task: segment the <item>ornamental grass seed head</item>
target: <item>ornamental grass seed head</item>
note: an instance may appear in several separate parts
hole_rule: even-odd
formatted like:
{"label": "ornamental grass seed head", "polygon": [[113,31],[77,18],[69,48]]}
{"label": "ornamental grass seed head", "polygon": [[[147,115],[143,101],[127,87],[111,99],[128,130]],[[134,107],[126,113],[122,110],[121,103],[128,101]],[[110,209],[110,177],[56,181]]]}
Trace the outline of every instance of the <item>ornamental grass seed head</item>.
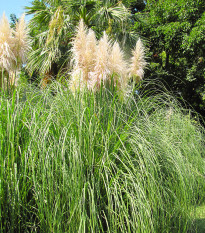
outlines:
{"label": "ornamental grass seed head", "polygon": [[124,58],[124,54],[120,47],[119,43],[117,42],[115,42],[112,47],[110,52],[109,65],[109,69],[111,74],[113,75],[114,81],[118,86],[120,89],[125,88],[128,82],[127,67],[127,63]]}
{"label": "ornamental grass seed head", "polygon": [[[71,74],[72,78],[71,79],[70,84],[72,87],[80,85],[80,83],[87,82],[89,81],[89,73],[93,71],[95,65],[95,61],[96,45],[96,41],[95,34],[90,28],[89,32],[82,20],[81,20],[77,29],[77,32],[75,37],[73,41],[73,46],[72,50],[73,54],[73,60],[74,66],[73,70]],[[76,73],[80,75],[76,84],[74,77],[76,77]]]}
{"label": "ornamental grass seed head", "polygon": [[25,14],[23,14],[19,20],[20,21],[16,22],[16,27],[14,33],[14,37],[15,45],[13,49],[14,54],[17,60],[17,68],[21,68],[19,67],[21,64],[26,62],[26,58],[27,52],[31,49],[29,36],[25,21]]}
{"label": "ornamental grass seed head", "polygon": [[69,87],[72,92],[75,93],[77,91],[84,89],[86,87],[86,83],[83,81],[82,76],[81,69],[77,69],[77,68],[73,70],[71,76],[69,83]]}
{"label": "ornamental grass seed head", "polygon": [[109,81],[108,78],[110,76],[109,63],[110,54],[109,54],[111,46],[110,42],[106,33],[104,32],[103,36],[98,43],[95,55],[95,66],[93,72],[91,76],[92,89],[97,89],[100,87],[101,83],[105,84],[105,82]]}
{"label": "ornamental grass seed head", "polygon": [[87,71],[88,72],[92,71],[94,69],[95,65],[95,61],[96,47],[97,42],[94,31],[90,29],[89,29],[88,33],[86,37],[86,42],[85,59],[84,57],[85,61],[85,67]]}
{"label": "ornamental grass seed head", "polygon": [[97,42],[95,34],[91,29],[89,31],[84,24],[82,19],[77,28],[77,32],[75,37],[73,41],[73,69],[71,73],[70,85],[70,89],[73,91],[77,89],[81,89],[86,87],[90,90],[94,91],[99,90],[101,85],[105,86],[106,83],[110,83],[113,77],[114,84],[120,92],[125,94],[129,87],[128,83],[130,78],[134,77],[137,82],[143,77],[146,64],[144,57],[145,54],[143,45],[140,39],[137,41],[135,49],[132,53],[133,55],[130,62],[130,67],[125,59],[123,51],[122,51],[118,42],[114,42],[112,46],[106,33],[104,31],[103,37]]}
{"label": "ornamental grass seed head", "polygon": [[87,28],[85,26],[82,20],[81,20],[78,27],[77,28],[77,32],[75,37],[73,41],[73,46],[72,50],[73,54],[73,59],[75,63],[75,67],[78,67],[83,68],[84,64],[84,58],[86,47]]}
{"label": "ornamental grass seed head", "polygon": [[132,52],[133,57],[132,55],[131,62],[129,72],[129,77],[133,77],[137,83],[139,81],[143,78],[144,74],[144,69],[146,65],[146,62],[144,58],[145,56],[144,47],[140,39],[139,38],[136,44],[135,48]]}
{"label": "ornamental grass seed head", "polygon": [[8,72],[12,69],[13,65],[16,61],[16,58],[13,51],[14,45],[14,38],[12,34],[13,31],[12,30],[10,27],[7,17],[6,18],[5,13],[3,13],[3,15],[0,21],[0,65],[1,69],[5,69]]}
{"label": "ornamental grass seed head", "polygon": [[93,56],[91,56],[91,50],[90,52],[91,47],[90,45],[93,39],[95,44],[95,37],[94,39],[91,31],[90,30],[89,39],[87,33],[87,29],[83,22],[83,20],[80,20],[79,26],[77,28],[77,32],[75,37],[73,41],[73,46],[72,50],[73,54],[73,69],[71,73],[70,85],[70,89],[73,91],[75,90],[82,89],[82,85],[84,87],[83,82],[88,80],[88,76],[89,70],[92,65],[93,61]]}
{"label": "ornamental grass seed head", "polygon": [[11,29],[7,18],[4,13],[0,21],[0,68],[7,71],[7,75],[10,79],[6,81],[10,84],[16,84],[16,76],[18,73],[22,64],[26,61],[26,54],[30,49],[30,41],[24,18],[26,17],[23,14],[18,23],[16,21],[15,30]]}

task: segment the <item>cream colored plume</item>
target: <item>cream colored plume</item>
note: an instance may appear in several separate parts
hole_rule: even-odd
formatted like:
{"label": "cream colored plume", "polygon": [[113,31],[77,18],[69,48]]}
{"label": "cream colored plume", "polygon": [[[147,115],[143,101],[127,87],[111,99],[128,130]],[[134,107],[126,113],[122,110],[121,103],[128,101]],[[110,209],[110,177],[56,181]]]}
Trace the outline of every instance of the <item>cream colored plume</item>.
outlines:
{"label": "cream colored plume", "polygon": [[105,82],[109,81],[110,73],[111,75],[109,68],[110,49],[111,49],[110,41],[109,41],[108,37],[105,32],[104,32],[103,36],[98,43],[95,55],[96,63],[93,72],[91,76],[91,81],[93,89],[94,87],[99,88],[101,84],[102,81],[103,85]]}
{"label": "cream colored plume", "polygon": [[127,63],[124,58],[124,54],[122,50],[121,50],[118,42],[115,42],[112,47],[111,50],[109,61],[109,67],[110,71],[113,76],[115,83],[117,83],[120,88],[126,88],[126,84],[128,83],[127,64]]}
{"label": "cream colored plume", "polygon": [[95,34],[91,29],[88,31],[84,24],[82,20],[81,20],[77,29],[77,32],[73,42],[73,50],[72,48],[73,55],[73,59],[74,67],[72,73],[71,71],[70,87],[72,90],[77,89],[82,89],[85,85],[83,84],[88,83],[90,74],[93,71],[95,64],[96,42],[97,43],[95,36]]}
{"label": "cream colored plume", "polygon": [[14,62],[16,62],[16,58],[13,52],[14,43],[14,39],[12,35],[12,29],[11,29],[7,18],[4,12],[3,16],[0,21],[0,66],[1,68],[6,70],[9,72],[12,67]]}
{"label": "cream colored plume", "polygon": [[85,60],[85,67],[87,67],[88,72],[92,71],[94,69],[95,63],[96,46],[97,42],[94,31],[90,29],[89,29],[86,39],[86,43]]}
{"label": "cream colored plume", "polygon": [[26,62],[26,56],[27,52],[31,49],[30,45],[30,41],[29,37],[28,32],[25,21],[25,15],[23,14],[19,20],[20,21],[16,23],[16,29],[14,33],[15,43],[14,49],[14,53],[17,59],[17,66],[21,65],[21,64]]}
{"label": "cream colored plume", "polygon": [[81,69],[76,69],[78,68],[74,69],[71,75],[71,79],[69,80],[69,84],[70,90],[74,93],[76,91],[81,90],[86,87],[86,83],[83,81],[82,76]]}
{"label": "cream colored plume", "polygon": [[77,33],[73,42],[73,50],[72,48],[74,63],[75,61],[75,66],[82,68],[83,68],[85,62],[84,61],[85,53],[86,49],[87,29],[84,24],[83,21],[84,20],[81,20],[77,29]]}
{"label": "cream colored plume", "polygon": [[17,76],[22,64],[26,61],[26,54],[29,50],[30,49],[30,45],[29,38],[24,18],[24,14],[16,24],[15,30],[11,29],[8,20],[5,15],[4,13],[3,16],[0,22],[0,68],[5,71],[6,71],[6,76],[10,78],[7,81],[7,88],[9,83],[9,85],[11,85],[16,84]]}
{"label": "cream colored plume", "polygon": [[90,29],[88,32],[88,34],[86,36],[86,44],[84,54],[83,63],[81,69],[81,71],[83,75],[83,81],[88,82],[90,77],[90,71],[91,73],[94,69],[96,61],[95,57],[96,51],[96,44],[97,42],[95,37],[95,33]]}
{"label": "cream colored plume", "polygon": [[91,29],[89,30],[86,28],[82,20],[81,20],[77,29],[77,32],[73,42],[73,69],[71,73],[70,88],[72,91],[81,89],[86,87],[90,90],[97,91],[100,87],[102,83],[104,87],[106,83],[110,83],[112,78],[120,93],[126,94],[129,88],[129,78],[133,77],[138,80],[142,79],[146,63],[144,59],[144,48],[140,39],[137,41],[135,49],[133,52],[133,56],[131,59],[131,65],[125,60],[123,51],[121,49],[119,43],[115,42],[111,46],[111,43],[106,33],[104,32],[103,36],[98,42],[96,39],[95,34]]}
{"label": "cream colored plume", "polygon": [[130,67],[129,74],[130,77],[134,77],[136,82],[137,82],[143,78],[144,74],[144,69],[146,65],[146,62],[144,58],[145,56],[144,47],[140,39],[139,38],[136,44],[135,48],[132,52],[133,57],[131,59],[131,63]]}

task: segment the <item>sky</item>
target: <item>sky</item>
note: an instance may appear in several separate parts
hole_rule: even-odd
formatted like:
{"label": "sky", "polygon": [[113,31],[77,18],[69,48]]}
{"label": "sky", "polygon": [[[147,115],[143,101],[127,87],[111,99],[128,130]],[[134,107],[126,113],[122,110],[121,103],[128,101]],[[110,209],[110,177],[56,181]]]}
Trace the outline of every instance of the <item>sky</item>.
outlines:
{"label": "sky", "polygon": [[[2,16],[4,11],[9,21],[10,19],[10,14],[16,14],[17,18],[18,18],[23,14],[25,10],[24,11],[24,6],[30,6],[32,1],[33,0],[0,0],[0,19]],[[30,16],[28,16],[27,15],[26,20],[29,20]]]}

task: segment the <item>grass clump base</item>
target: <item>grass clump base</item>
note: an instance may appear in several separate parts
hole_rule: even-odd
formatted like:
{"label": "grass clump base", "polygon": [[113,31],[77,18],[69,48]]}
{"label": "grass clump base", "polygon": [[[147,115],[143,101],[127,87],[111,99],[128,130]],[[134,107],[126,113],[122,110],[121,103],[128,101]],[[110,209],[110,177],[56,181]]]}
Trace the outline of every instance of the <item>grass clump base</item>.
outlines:
{"label": "grass clump base", "polygon": [[84,90],[74,95],[66,88],[56,83],[50,89],[40,90],[32,88],[23,91],[19,89],[15,90],[11,99],[1,93],[0,117],[1,121],[0,132],[0,232],[181,232],[187,232],[191,225],[190,207],[204,200],[204,135],[204,129],[192,121],[189,115],[185,113],[171,97],[165,94],[152,97],[143,97],[131,96],[122,102],[111,89],[101,88],[99,92],[94,93]]}

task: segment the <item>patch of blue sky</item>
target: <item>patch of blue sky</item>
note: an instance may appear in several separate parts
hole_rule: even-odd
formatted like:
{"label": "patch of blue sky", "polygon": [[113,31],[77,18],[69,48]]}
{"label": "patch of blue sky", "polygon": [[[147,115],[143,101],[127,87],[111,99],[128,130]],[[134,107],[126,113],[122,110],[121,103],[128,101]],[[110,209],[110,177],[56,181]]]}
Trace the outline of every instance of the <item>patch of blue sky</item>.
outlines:
{"label": "patch of blue sky", "polygon": [[[2,16],[4,11],[9,20],[10,20],[10,16],[11,14],[15,14],[18,19],[25,11],[24,7],[26,6],[30,6],[31,4],[31,0],[1,0],[0,7],[0,19]],[[26,21],[28,21],[31,17],[32,16],[26,16]]]}

